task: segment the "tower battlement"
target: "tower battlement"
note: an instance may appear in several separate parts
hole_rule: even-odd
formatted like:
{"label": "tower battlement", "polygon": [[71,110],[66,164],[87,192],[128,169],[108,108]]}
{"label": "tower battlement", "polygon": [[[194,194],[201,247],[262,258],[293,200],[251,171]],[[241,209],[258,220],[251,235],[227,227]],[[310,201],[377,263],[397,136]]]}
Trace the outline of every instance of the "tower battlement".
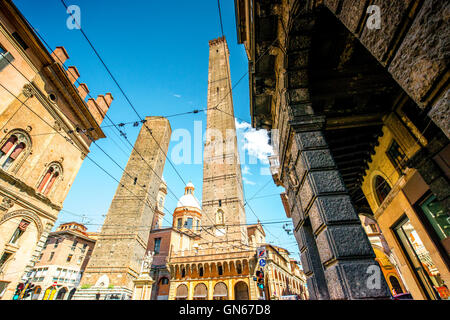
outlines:
{"label": "tower battlement", "polygon": [[225,36],[221,37],[218,37],[220,38],[214,39],[209,41],[209,46],[212,47],[220,45],[225,45],[228,51],[228,49],[227,42]]}

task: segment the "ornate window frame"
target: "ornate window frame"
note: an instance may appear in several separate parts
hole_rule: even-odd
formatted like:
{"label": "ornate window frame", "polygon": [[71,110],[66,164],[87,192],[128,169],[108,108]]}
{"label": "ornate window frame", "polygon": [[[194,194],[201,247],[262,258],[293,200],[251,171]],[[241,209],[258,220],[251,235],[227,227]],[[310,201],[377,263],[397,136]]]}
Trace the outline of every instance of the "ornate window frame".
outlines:
{"label": "ornate window frame", "polygon": [[[63,176],[64,172],[63,167],[61,163],[57,161],[53,161],[46,165],[38,180],[36,186],[35,184],[36,192],[43,195],[47,197],[49,197],[54,194],[55,190],[57,190],[60,183],[60,182],[64,180]],[[45,187],[40,191],[38,191],[38,189],[44,178],[47,173],[52,167],[54,169],[53,173],[50,178]],[[48,186],[47,184],[50,182],[51,178],[55,173],[58,173],[58,176],[47,194],[45,194],[45,191]]]}
{"label": "ornate window frame", "polygon": [[[0,146],[3,146],[14,134],[17,138],[17,142],[16,140],[15,144],[25,143],[25,148],[20,154],[17,159],[14,160],[9,168],[6,170],[0,167],[1,170],[14,174],[17,172],[24,162],[32,152],[32,141],[30,135],[26,131],[22,129],[17,128],[8,132],[3,138],[0,142]],[[0,158],[1,160],[5,155]]]}

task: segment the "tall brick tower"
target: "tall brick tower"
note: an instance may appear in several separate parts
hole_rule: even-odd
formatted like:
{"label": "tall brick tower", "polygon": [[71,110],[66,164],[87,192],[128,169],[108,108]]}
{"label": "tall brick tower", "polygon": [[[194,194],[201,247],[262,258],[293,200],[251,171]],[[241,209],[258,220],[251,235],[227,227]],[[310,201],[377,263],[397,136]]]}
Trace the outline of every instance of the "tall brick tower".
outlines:
{"label": "tall brick tower", "polygon": [[204,227],[201,237],[211,243],[219,243],[241,245],[248,242],[247,232],[245,227],[246,219],[243,199],[243,189],[237,142],[231,85],[228,48],[225,37],[210,40],[207,106],[207,127],[203,170],[202,223]]}
{"label": "tall brick tower", "polygon": [[[146,250],[149,231],[152,224],[154,214],[157,209],[157,198],[161,183],[162,175],[171,134],[171,129],[168,119],[159,117],[146,117],[146,126],[151,130],[152,136],[145,126],[142,127],[126,167],[110,207],[99,237],[81,282],[82,289],[78,291],[74,297],[76,299],[87,299],[104,298],[104,294],[109,293],[132,295],[133,281],[139,274]],[[101,296],[95,297],[99,292]]]}

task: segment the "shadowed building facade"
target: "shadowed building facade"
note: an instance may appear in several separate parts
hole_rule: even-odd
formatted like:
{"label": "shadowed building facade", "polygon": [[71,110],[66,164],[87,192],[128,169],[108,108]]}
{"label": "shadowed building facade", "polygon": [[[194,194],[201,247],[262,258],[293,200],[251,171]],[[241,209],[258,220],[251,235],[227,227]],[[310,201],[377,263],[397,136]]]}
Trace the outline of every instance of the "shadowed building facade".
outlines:
{"label": "shadowed building facade", "polygon": [[[448,49],[445,44],[449,34],[446,13],[449,9],[449,2],[436,0],[418,1],[367,1],[335,0],[325,1],[303,0],[291,1],[235,0],[238,41],[244,44],[249,61],[251,123],[255,128],[278,129],[272,134],[275,156],[271,158],[274,182],[286,188],[285,203],[292,218],[304,270],[308,277],[308,287],[311,299],[386,299],[391,295],[384,279],[378,287],[369,288],[368,282],[377,266],[374,253],[359,221],[358,214],[368,214],[377,220],[389,244],[395,251],[404,267],[399,267],[414,298],[438,298],[432,290],[442,290],[449,277],[448,250],[448,234],[432,230],[448,222],[449,204],[448,156],[449,116]],[[424,265],[437,267],[429,275]],[[423,214],[413,206],[422,206],[427,201]],[[423,285],[409,285],[423,277]],[[420,249],[420,256],[407,242]],[[428,247],[426,255],[420,244]]]}

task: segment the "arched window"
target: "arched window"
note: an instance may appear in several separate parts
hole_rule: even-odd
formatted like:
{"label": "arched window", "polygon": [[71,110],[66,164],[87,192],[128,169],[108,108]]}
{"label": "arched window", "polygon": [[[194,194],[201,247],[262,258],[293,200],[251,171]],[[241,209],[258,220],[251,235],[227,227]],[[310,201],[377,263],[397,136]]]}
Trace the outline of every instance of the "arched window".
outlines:
{"label": "arched window", "polygon": [[62,169],[60,164],[58,163],[53,163],[49,165],[49,166],[41,180],[38,186],[37,191],[47,196],[49,192],[55,184],[55,183],[62,174]]}
{"label": "arched window", "polygon": [[194,289],[194,293],[193,300],[207,300],[208,292],[208,290],[206,285],[202,283],[199,283]]}
{"label": "arched window", "polygon": [[242,266],[239,262],[236,267],[236,270],[237,274],[242,274]]}
{"label": "arched window", "polygon": [[218,210],[216,213],[216,224],[219,225],[223,225],[224,223],[224,212],[222,210]]}
{"label": "arched window", "polygon": [[375,178],[375,182],[374,184],[376,197],[380,205],[382,203],[390,192],[391,188],[387,182],[384,178],[378,175]]}
{"label": "arched window", "polygon": [[19,159],[24,160],[31,146],[31,141],[29,137],[25,132],[17,131],[13,131],[8,138],[4,141],[0,150],[0,165],[3,170],[8,171],[11,167],[11,165]]}
{"label": "arched window", "polygon": [[186,285],[182,284],[177,287],[176,292],[175,300],[187,300],[188,296],[188,287]]}
{"label": "arched window", "polygon": [[213,297],[214,300],[227,300],[228,298],[228,289],[225,283],[221,282],[220,282],[216,284],[214,288]]}
{"label": "arched window", "polygon": [[241,281],[240,281],[236,283],[234,287],[235,296],[235,300],[249,300],[249,297],[248,286],[245,282]]}

